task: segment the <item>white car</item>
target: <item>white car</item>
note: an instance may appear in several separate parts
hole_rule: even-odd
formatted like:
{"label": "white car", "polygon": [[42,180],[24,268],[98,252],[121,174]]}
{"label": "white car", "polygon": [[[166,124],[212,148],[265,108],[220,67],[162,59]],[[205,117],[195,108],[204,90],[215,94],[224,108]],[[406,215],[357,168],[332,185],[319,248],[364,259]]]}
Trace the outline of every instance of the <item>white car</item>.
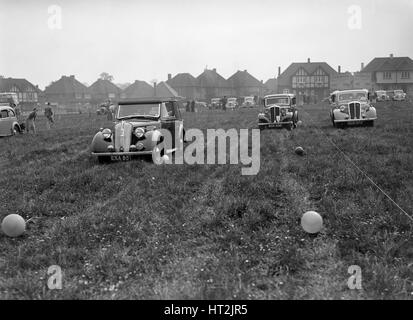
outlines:
{"label": "white car", "polygon": [[248,96],[244,97],[244,100],[241,106],[243,108],[250,108],[255,106],[255,104],[254,97],[252,96]]}
{"label": "white car", "polygon": [[370,126],[374,126],[374,122],[377,118],[376,110],[370,103],[368,90],[364,89],[357,90],[336,91],[332,93],[330,98],[331,104],[330,117],[334,127],[343,127],[347,125],[358,124],[366,124]]}
{"label": "white car", "polygon": [[234,98],[232,97],[227,99],[226,108],[229,109],[234,110],[236,109],[238,105],[237,100],[237,98]]}
{"label": "white car", "polygon": [[403,92],[403,90],[394,90],[393,99],[395,101],[405,101],[406,99],[406,93]]}
{"label": "white car", "polygon": [[375,91],[377,99],[376,97],[376,99],[378,102],[383,101],[389,101],[390,99],[385,90],[379,90]]}

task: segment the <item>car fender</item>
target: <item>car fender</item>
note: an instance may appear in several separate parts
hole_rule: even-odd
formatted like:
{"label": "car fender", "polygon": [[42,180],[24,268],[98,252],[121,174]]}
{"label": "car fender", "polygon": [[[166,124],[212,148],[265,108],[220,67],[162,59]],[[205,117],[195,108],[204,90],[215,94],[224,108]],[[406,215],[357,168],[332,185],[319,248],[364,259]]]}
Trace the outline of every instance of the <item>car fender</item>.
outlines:
{"label": "car fender", "polygon": [[342,112],[338,109],[334,109],[332,112],[334,119],[335,120],[345,120],[350,116],[347,114]]}
{"label": "car fender", "polygon": [[112,144],[113,144],[113,135],[111,139],[112,140],[104,140],[102,132],[97,132],[99,133],[96,133],[92,141],[91,146],[91,151],[95,153],[103,152],[107,152],[107,147]]}

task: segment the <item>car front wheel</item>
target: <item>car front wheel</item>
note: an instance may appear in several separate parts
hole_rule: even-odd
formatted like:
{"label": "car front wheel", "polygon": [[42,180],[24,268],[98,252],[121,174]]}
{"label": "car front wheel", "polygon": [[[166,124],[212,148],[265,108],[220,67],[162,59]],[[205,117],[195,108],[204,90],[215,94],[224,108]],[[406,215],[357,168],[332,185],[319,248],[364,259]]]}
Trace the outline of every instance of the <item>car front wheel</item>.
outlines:
{"label": "car front wheel", "polygon": [[110,161],[110,157],[108,156],[98,156],[98,162],[101,164],[109,163]]}

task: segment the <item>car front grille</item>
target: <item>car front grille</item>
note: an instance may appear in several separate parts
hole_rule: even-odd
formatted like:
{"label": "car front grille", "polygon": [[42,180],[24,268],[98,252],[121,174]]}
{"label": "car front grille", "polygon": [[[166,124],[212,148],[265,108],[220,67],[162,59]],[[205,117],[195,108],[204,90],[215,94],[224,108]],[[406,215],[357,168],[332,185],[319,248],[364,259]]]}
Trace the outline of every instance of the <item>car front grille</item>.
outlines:
{"label": "car front grille", "polygon": [[360,103],[350,103],[349,106],[349,111],[350,119],[360,119],[361,117],[361,107]]}
{"label": "car front grille", "polygon": [[122,121],[123,122],[117,124],[115,127],[115,150],[118,152],[128,152],[131,143],[132,127],[133,129],[132,124]]}
{"label": "car front grille", "polygon": [[278,115],[279,117],[280,115],[280,108],[278,107],[271,107],[270,110],[270,118],[271,122],[275,122]]}

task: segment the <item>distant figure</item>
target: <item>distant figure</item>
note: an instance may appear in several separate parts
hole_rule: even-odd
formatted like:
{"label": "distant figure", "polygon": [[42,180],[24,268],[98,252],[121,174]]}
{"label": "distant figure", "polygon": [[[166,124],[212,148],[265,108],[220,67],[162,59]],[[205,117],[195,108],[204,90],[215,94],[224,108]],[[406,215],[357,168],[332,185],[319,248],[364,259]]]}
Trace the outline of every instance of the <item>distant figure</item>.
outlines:
{"label": "distant figure", "polygon": [[222,105],[222,108],[225,112],[226,110],[227,99],[226,96],[224,96],[221,101]]}
{"label": "distant figure", "polygon": [[26,120],[25,127],[27,132],[30,133],[30,130],[33,130],[34,134],[36,134],[35,119],[36,121],[37,113],[37,108],[34,108],[33,110],[28,116]]}
{"label": "distant figure", "polygon": [[191,112],[195,112],[195,102],[196,101],[192,100],[191,105]]}
{"label": "distant figure", "polygon": [[46,126],[47,130],[50,130],[52,125],[54,124],[53,113],[51,107],[50,102],[47,102],[47,106],[45,107],[44,114],[45,115],[47,120],[46,122]]}
{"label": "distant figure", "polygon": [[114,104],[111,104],[109,108],[109,112],[111,113],[113,119],[114,117],[115,119],[115,114],[116,108]]}
{"label": "distant figure", "polygon": [[186,103],[186,112],[190,112],[190,102],[189,99]]}

